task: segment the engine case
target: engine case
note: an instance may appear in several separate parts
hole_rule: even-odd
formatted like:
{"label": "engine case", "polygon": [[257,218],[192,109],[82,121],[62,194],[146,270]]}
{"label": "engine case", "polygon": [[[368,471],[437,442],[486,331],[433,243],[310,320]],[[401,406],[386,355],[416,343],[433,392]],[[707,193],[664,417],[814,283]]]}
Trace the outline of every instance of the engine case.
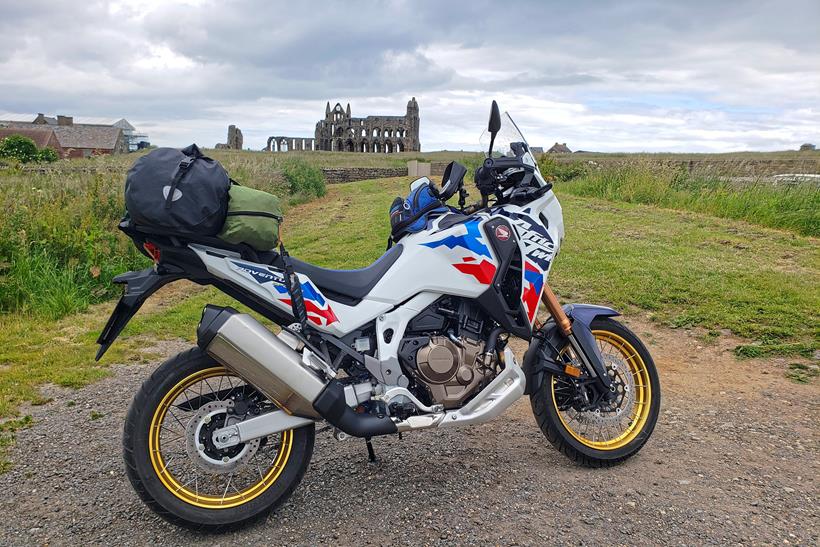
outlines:
{"label": "engine case", "polygon": [[431,336],[427,344],[419,348],[415,355],[415,370],[419,380],[427,386],[435,403],[443,405],[445,409],[458,408],[483,383],[492,379],[493,367],[486,367],[480,358],[484,349],[484,343],[463,338],[459,340],[461,347],[445,336]]}

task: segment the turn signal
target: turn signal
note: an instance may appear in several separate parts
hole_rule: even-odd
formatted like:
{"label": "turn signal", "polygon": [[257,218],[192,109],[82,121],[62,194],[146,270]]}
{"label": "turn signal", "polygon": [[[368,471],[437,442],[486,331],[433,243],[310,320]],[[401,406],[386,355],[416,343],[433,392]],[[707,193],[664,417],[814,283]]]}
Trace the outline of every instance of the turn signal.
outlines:
{"label": "turn signal", "polygon": [[565,367],[565,373],[570,376],[577,378],[581,376],[581,369],[572,365],[566,364]]}

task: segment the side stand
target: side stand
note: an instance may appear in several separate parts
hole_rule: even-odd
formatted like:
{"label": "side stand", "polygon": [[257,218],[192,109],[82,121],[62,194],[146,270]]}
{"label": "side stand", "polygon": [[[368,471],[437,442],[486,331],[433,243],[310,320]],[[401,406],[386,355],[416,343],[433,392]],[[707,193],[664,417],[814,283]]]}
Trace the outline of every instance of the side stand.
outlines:
{"label": "side stand", "polygon": [[370,463],[375,463],[377,460],[373,446],[370,437],[366,437],[365,440],[368,453],[368,459]]}

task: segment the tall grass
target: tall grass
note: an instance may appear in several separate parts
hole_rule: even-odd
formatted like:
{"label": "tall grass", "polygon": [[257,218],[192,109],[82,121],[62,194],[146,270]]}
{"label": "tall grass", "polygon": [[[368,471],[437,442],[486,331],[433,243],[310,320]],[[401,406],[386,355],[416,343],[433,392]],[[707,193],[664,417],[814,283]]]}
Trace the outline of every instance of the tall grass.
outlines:
{"label": "tall grass", "polygon": [[12,171],[0,175],[0,207],[5,214],[0,224],[0,312],[19,311],[55,318],[84,309],[88,304],[110,298],[120,290],[110,283],[113,276],[127,269],[144,266],[145,262],[127,238],[118,234],[115,227],[123,214],[122,178],[112,174],[37,175]]}
{"label": "tall grass", "polygon": [[729,178],[691,176],[683,170],[639,162],[612,166],[604,169],[591,169],[578,177],[560,184],[558,188],[577,195],[700,212],[724,218],[737,219],[769,227],[791,230],[803,235],[820,236],[820,185],[814,183],[776,184],[762,180],[754,182],[735,182]]}
{"label": "tall grass", "polygon": [[[126,270],[146,267],[148,263],[126,236],[116,229],[125,211],[123,194],[125,173],[136,156],[128,156],[62,162],[44,172],[7,168],[0,172],[0,313],[17,312],[54,319],[83,310],[90,304],[107,300],[119,294],[121,289],[111,283],[112,278]],[[286,197],[290,194],[287,184],[271,154],[251,154],[238,152],[224,154],[225,165],[233,177],[243,184]],[[323,188],[323,178],[321,188],[313,188],[310,196],[301,196],[302,202],[316,196]],[[315,166],[304,164],[313,175],[322,173]],[[293,171],[299,176],[298,165]]]}

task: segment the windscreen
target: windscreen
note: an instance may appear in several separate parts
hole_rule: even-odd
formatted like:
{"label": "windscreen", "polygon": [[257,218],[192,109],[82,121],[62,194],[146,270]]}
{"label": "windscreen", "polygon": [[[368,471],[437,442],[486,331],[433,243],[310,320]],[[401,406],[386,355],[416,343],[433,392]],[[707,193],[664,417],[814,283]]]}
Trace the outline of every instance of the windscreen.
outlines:
{"label": "windscreen", "polygon": [[[515,157],[514,143],[526,143],[526,140],[512,119],[509,113],[505,112],[501,117],[501,125],[493,144],[492,157]],[[480,139],[480,143],[486,155],[487,155],[490,142],[490,133],[485,130],[482,134]]]}
{"label": "windscreen", "polygon": [[[529,150],[529,146],[525,138],[507,111],[501,117],[501,126],[493,142],[492,157],[496,158],[503,157],[519,157],[522,162],[535,168],[536,178],[541,186],[546,183],[541,175],[534,157]],[[480,137],[480,144],[486,157],[489,153],[490,133],[485,130]]]}

